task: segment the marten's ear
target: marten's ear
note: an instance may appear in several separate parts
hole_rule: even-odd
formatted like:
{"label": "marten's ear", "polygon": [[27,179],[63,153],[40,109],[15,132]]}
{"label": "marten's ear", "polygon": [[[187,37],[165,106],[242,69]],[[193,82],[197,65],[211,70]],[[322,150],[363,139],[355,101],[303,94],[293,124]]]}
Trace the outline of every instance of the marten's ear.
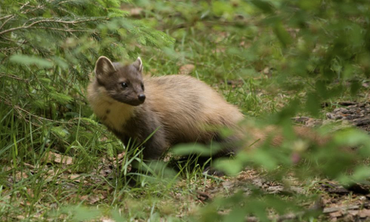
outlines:
{"label": "marten's ear", "polygon": [[140,57],[138,57],[136,61],[132,64],[139,72],[142,72],[143,68],[142,61]]}
{"label": "marten's ear", "polygon": [[95,74],[98,76],[104,75],[108,75],[108,74],[116,71],[113,64],[108,58],[104,56],[100,56],[97,61],[95,67]]}

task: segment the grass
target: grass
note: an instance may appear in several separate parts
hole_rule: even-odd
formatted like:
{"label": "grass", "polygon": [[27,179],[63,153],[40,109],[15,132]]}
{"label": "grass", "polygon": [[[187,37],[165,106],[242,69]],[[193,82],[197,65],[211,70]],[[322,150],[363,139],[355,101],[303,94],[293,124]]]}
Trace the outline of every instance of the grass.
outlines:
{"label": "grass", "polygon": [[[137,186],[132,187],[126,179],[130,176],[128,163],[133,160],[122,154],[127,151],[120,142],[100,124],[92,114],[86,103],[84,85],[74,86],[72,80],[62,81],[70,88],[74,87],[77,104],[67,104],[73,108],[52,106],[28,112],[13,104],[0,103],[0,221],[100,221],[111,219],[118,221],[212,221],[207,215],[215,216],[212,212],[228,212],[233,210],[226,207],[220,210],[214,202],[226,201],[217,197],[230,197],[230,203],[241,203],[234,194],[239,187],[230,184],[237,184],[238,180],[250,185],[246,171],[240,177],[213,177],[202,173],[203,165],[192,169],[184,168],[180,173],[166,168],[161,163],[149,174],[143,174]],[[262,26],[252,21],[243,29],[236,27],[220,27],[212,22],[197,26],[178,29],[174,29],[176,22],[185,23],[190,21],[174,20],[158,24],[154,22],[156,14],[143,19],[156,28],[166,30],[176,41],[173,49],[164,49],[160,51],[152,48],[142,49],[141,56],[144,62],[144,70],[152,75],[161,75],[176,74],[183,65],[192,64],[196,67],[190,74],[209,84],[223,95],[229,102],[238,106],[248,119],[256,119],[271,120],[274,115],[295,99],[301,100],[310,87],[300,89],[296,91],[283,90],[278,83],[287,80],[280,77],[284,74],[282,70],[273,70],[277,63],[285,61],[279,41]],[[51,118],[71,110],[69,119]],[[318,163],[310,162],[301,169],[309,168],[307,172],[316,167]],[[299,85],[299,79],[290,79],[285,84]],[[263,206],[260,195],[249,197]],[[261,149],[261,158],[272,156],[278,152],[264,154],[265,150]],[[258,168],[254,171],[266,176],[265,171]],[[347,94],[341,98],[351,98]],[[251,214],[259,215],[257,210]],[[3,102],[8,100],[0,98]],[[304,188],[308,189],[309,183]]]}
{"label": "grass", "polygon": [[[15,110],[3,104],[0,110],[2,118],[0,126],[2,160],[0,176],[1,183],[0,208],[0,218],[4,221],[18,220],[25,221],[82,221],[100,218],[112,218],[118,221],[133,220],[152,220],[156,221],[163,217],[170,221],[185,220],[194,220],[199,213],[199,209],[206,203],[199,199],[198,193],[207,190],[211,184],[220,184],[224,179],[202,175],[202,166],[196,169],[178,173],[169,170],[155,174],[145,175],[138,187],[131,187],[125,181],[127,162],[119,156],[124,150],[123,145],[102,126],[88,116],[79,115],[75,121],[59,123],[56,121],[37,124],[28,116],[23,116],[23,121]],[[222,93],[228,101],[237,105],[252,116],[259,116],[264,110],[268,111],[276,105],[269,103],[264,104],[262,100],[269,100],[268,95],[259,96],[255,93],[263,87],[260,80],[249,80],[237,82],[237,86],[228,83],[229,80],[241,80],[240,76],[236,75],[234,71],[239,64],[234,64],[220,53],[211,54],[206,50],[212,45],[202,38],[195,36],[183,37],[184,43],[175,46],[186,50],[184,54],[191,54],[192,60],[179,65],[177,61],[168,61],[160,66],[156,60],[143,56],[144,62],[149,60],[148,71],[157,75],[176,73],[180,66],[190,62],[196,63],[196,69],[191,73],[216,88]],[[57,160],[45,155],[49,152],[53,154],[59,153],[61,160]],[[58,126],[72,127],[66,132]],[[227,193],[227,189],[220,189],[220,193]],[[222,64],[232,64],[231,68]]]}
{"label": "grass", "polygon": [[[201,168],[179,173],[173,172],[145,175],[137,187],[131,187],[125,181],[127,162],[118,156],[124,151],[121,143],[90,117],[79,114],[76,121],[62,123],[62,125],[74,128],[66,132],[58,127],[58,122],[35,124],[25,115],[21,120],[15,111],[3,105],[0,110],[2,118],[0,126],[2,134],[0,144],[2,155],[0,178],[1,182],[0,197],[0,220],[5,221],[19,220],[24,221],[77,221],[96,220],[101,221],[105,218],[111,218],[117,221],[141,220],[159,221],[162,217],[169,221],[196,220],[204,203],[198,194],[207,190],[211,187],[221,183],[224,179],[202,175]],[[220,32],[207,36],[215,38],[211,41],[189,30],[180,38],[181,42],[174,47],[182,52],[176,59],[160,62],[154,57],[142,56],[146,70],[154,75],[176,74],[182,64],[193,63],[196,67],[192,74],[216,88],[230,102],[240,107],[247,116],[257,117],[275,111],[287,102],[286,97],[273,95],[264,91],[269,80],[257,73],[257,77],[246,78],[241,70],[248,68],[252,64],[245,64],[239,59],[223,53],[226,47],[237,45],[242,41],[231,34],[225,38]],[[45,156],[47,152],[58,153],[67,160],[52,160]],[[217,192],[224,195],[228,193],[228,188],[218,188]],[[215,51],[209,49],[215,46],[217,40]],[[62,141],[68,137],[68,142]]]}
{"label": "grass", "polygon": [[[0,209],[1,220],[6,221],[16,220],[33,221],[53,220],[58,221],[72,221],[86,220],[94,218],[102,218],[104,215],[118,219],[117,221],[127,220],[131,218],[142,219],[153,219],[163,217],[176,218],[180,211],[183,217],[198,208],[197,204],[196,191],[207,179],[198,172],[194,171],[182,173],[185,178],[173,172],[160,171],[156,173],[144,176],[139,186],[132,187],[126,183],[125,179],[128,160],[119,155],[123,150],[122,144],[111,135],[106,133],[104,126],[97,125],[93,128],[99,131],[88,141],[76,136],[76,140],[67,147],[65,152],[70,155],[55,154],[59,149],[48,144],[58,144],[58,142],[50,141],[47,134],[41,139],[39,135],[44,126],[37,128],[25,121],[20,127],[13,122],[1,122],[2,132],[9,130],[6,135],[2,134],[2,152],[8,155],[10,161],[3,163],[1,168]],[[80,126],[84,124],[82,120],[77,127],[77,133],[86,130]],[[18,138],[20,134],[19,129],[27,130],[22,138]],[[18,117],[9,111],[8,115],[14,115],[14,119]],[[25,140],[34,143],[24,143]],[[2,120],[9,120],[9,117]]]}

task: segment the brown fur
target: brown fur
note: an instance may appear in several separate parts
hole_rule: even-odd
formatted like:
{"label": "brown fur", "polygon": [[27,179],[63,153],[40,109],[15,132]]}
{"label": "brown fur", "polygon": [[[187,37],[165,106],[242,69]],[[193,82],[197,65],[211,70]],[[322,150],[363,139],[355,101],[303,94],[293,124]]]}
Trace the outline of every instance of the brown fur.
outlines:
{"label": "brown fur", "polygon": [[[165,153],[168,148],[176,144],[198,142],[206,144],[213,140],[220,142],[234,142],[238,137],[221,138],[216,130],[206,130],[207,126],[228,127],[235,130],[243,117],[238,108],[228,103],[214,90],[206,84],[192,77],[183,75],[174,75],[142,79],[142,64],[140,58],[133,64],[124,66],[114,63],[105,57],[100,57],[96,64],[95,70],[96,78],[88,85],[88,99],[94,112],[108,128],[127,146],[129,137],[133,139],[139,144],[155,131],[153,136],[144,144],[144,159],[158,159]],[[216,155],[224,155],[233,151],[235,147],[226,146]],[[128,83],[128,87],[122,88],[122,82]],[[140,101],[139,97],[146,96],[145,101]]]}

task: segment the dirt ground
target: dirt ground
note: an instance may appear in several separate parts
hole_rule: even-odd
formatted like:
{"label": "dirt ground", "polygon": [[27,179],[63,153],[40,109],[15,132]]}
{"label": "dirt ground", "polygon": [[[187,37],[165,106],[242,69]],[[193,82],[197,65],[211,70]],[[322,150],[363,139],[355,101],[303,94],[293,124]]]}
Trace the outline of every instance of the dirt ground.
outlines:
{"label": "dirt ground", "polygon": [[[320,194],[320,199],[315,203],[308,207],[308,209],[323,211],[323,215],[319,219],[323,221],[370,221],[370,185],[359,184],[355,184],[350,187],[344,187],[335,181],[321,180],[311,188]],[[370,131],[370,102],[365,103],[347,102],[339,102],[337,107],[332,112],[328,112],[325,120],[319,120],[307,117],[297,117],[292,119],[296,122],[311,127],[313,127],[334,122],[343,127],[350,125],[357,127],[368,132]],[[263,192],[276,194],[290,192],[301,194],[307,192],[299,184],[291,186],[288,191],[283,185],[263,179],[260,174],[253,170],[247,170],[240,173],[238,177],[230,179],[220,184],[230,190],[243,188],[243,184],[248,183],[260,188]],[[206,192],[202,192],[198,196],[200,200],[204,200],[211,199],[217,188],[211,187]],[[271,219],[278,221],[297,220],[300,215],[288,214],[290,215],[282,215]],[[250,217],[246,221],[257,221],[256,218]]]}
{"label": "dirt ground", "polygon": [[[321,201],[323,212],[330,221],[366,221],[370,220],[370,185],[360,184],[355,184],[350,187],[344,187],[337,183],[332,181],[323,181],[315,187],[322,192]],[[370,102],[359,103],[355,102],[342,102],[338,103],[339,107],[334,109],[333,111],[326,114],[327,119],[323,121],[319,121],[307,118],[306,125],[323,124],[326,122],[338,122],[344,125],[352,125],[369,133],[370,129]]]}
{"label": "dirt ground", "polygon": [[[252,169],[247,169],[241,172],[237,177],[223,177],[224,182],[205,184],[191,199],[201,203],[211,202],[217,196],[224,193],[227,189],[229,194],[240,190],[244,191],[248,195],[249,191],[245,184],[250,184],[258,188],[263,192],[271,194],[304,194],[307,192],[315,192],[321,197],[314,203],[309,204],[306,211],[317,210],[323,213],[320,217],[319,221],[370,221],[370,185],[364,184],[355,184],[349,187],[344,187],[335,181],[325,180],[318,180],[308,191],[292,177],[290,182],[291,186],[287,187],[274,181],[270,181],[263,176],[263,174]],[[314,119],[307,117],[299,117],[293,118],[295,122],[311,127],[334,122],[345,125],[352,125],[368,132],[370,131],[370,103],[341,102],[333,111],[326,114],[327,119],[323,120]],[[57,173],[50,169],[50,174],[46,177],[53,177],[58,176],[62,180],[72,180],[89,184],[96,184],[101,182],[99,178],[81,179],[81,175],[65,173]],[[60,154],[50,152],[45,157],[45,161],[57,164],[70,165],[73,161],[71,157],[64,156]],[[112,164],[120,161],[102,160],[101,163],[100,172],[95,172],[109,180],[113,169],[118,166]],[[104,201],[109,195],[110,191],[103,190],[93,195],[87,197],[87,203],[94,204],[99,201]],[[272,217],[271,220],[278,221],[296,221],[304,212],[301,214],[291,214]],[[35,166],[28,164],[30,173],[36,173]],[[259,221],[253,217],[248,217],[245,221]],[[15,176],[20,180],[26,175],[23,173]],[[123,152],[118,158],[122,161],[124,154]],[[10,184],[14,183],[12,176],[9,180]]]}

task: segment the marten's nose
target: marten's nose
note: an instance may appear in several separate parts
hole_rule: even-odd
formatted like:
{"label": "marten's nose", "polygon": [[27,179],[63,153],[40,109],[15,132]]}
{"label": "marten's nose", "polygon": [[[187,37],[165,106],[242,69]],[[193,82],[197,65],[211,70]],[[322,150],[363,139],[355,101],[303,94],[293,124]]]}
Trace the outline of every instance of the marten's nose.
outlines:
{"label": "marten's nose", "polygon": [[143,94],[139,94],[138,97],[139,101],[144,102],[146,98],[147,97]]}

